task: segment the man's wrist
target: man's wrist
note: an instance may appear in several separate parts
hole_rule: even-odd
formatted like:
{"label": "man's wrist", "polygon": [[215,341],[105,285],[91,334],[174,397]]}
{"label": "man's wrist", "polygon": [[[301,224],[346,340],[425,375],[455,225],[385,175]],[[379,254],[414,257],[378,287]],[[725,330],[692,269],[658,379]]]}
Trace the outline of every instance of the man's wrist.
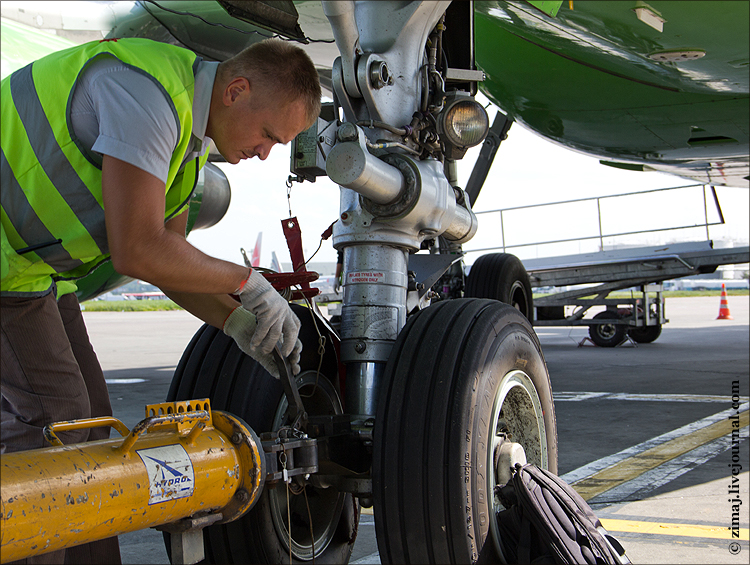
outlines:
{"label": "man's wrist", "polygon": [[250,267],[247,275],[242,282],[238,288],[231,294],[237,295],[241,292],[243,288],[250,278],[254,270]]}

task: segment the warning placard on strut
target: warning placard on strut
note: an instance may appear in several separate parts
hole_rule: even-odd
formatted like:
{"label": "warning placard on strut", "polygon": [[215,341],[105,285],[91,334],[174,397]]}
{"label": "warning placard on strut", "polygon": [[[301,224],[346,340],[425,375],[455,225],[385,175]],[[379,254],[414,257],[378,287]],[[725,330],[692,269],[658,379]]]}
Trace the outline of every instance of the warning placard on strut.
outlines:
{"label": "warning placard on strut", "polygon": [[146,467],[149,479],[149,504],[154,504],[170,500],[191,496],[194,489],[194,471],[192,463],[185,449],[179,444],[139,450],[136,451]]}
{"label": "warning placard on strut", "polygon": [[347,273],[347,284],[366,283],[385,283],[385,273],[381,271],[356,271]]}

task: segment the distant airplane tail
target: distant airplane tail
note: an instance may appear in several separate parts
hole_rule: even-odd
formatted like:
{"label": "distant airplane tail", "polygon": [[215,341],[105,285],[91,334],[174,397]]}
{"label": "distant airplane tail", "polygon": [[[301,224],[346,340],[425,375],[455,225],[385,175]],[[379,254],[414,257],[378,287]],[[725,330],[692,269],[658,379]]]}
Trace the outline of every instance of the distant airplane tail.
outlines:
{"label": "distant airplane tail", "polygon": [[282,270],[280,264],[276,255],[275,251],[272,251],[272,256],[271,269],[274,271],[278,273],[282,272]]}
{"label": "distant airplane tail", "polygon": [[262,232],[259,232],[255,245],[251,255],[251,267],[260,267],[260,260],[262,240]]}

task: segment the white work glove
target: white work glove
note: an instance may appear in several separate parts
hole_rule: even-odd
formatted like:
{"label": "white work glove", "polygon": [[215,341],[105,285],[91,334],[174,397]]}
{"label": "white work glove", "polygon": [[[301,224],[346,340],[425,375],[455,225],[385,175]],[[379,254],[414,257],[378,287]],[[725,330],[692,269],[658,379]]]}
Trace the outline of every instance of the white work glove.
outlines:
{"label": "white work glove", "polygon": [[251,346],[268,355],[278,343],[283,357],[289,357],[296,343],[301,324],[287,302],[257,270],[251,270],[249,276],[237,293],[244,308],[254,314],[257,319],[257,327],[251,341]]}
{"label": "white work glove", "polygon": [[[235,340],[240,349],[258,362],[275,378],[279,380],[279,371],[276,362],[271,353],[265,353],[251,343],[256,331],[257,322],[256,316],[241,306],[237,306],[230,314],[225,321],[223,328],[224,333]],[[297,339],[291,352],[287,357],[293,375],[300,373],[300,356],[302,348],[301,341]]]}

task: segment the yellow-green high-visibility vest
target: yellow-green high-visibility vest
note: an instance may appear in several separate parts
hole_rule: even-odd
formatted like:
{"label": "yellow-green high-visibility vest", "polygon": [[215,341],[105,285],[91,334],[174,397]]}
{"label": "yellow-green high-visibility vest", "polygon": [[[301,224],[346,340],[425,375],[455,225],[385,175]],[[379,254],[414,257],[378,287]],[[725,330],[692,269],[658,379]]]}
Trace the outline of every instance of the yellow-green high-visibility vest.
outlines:
{"label": "yellow-green high-visibility vest", "polygon": [[9,75],[1,83],[1,136],[0,175],[1,182],[1,269],[0,292],[3,296],[38,296],[48,293],[56,281],[73,280],[86,275],[109,258],[101,184],[101,167],[89,160],[72,131],[70,113],[73,90],[82,71],[94,58],[108,54],[153,80],[169,98],[179,128],[177,145],[171,157],[166,185],[165,220],[183,211],[195,186],[198,171],[206,162],[208,154],[180,168],[189,149],[193,122],[192,109],[195,73],[199,60],[193,51],[145,39],[119,39],[88,43],[48,55]]}

